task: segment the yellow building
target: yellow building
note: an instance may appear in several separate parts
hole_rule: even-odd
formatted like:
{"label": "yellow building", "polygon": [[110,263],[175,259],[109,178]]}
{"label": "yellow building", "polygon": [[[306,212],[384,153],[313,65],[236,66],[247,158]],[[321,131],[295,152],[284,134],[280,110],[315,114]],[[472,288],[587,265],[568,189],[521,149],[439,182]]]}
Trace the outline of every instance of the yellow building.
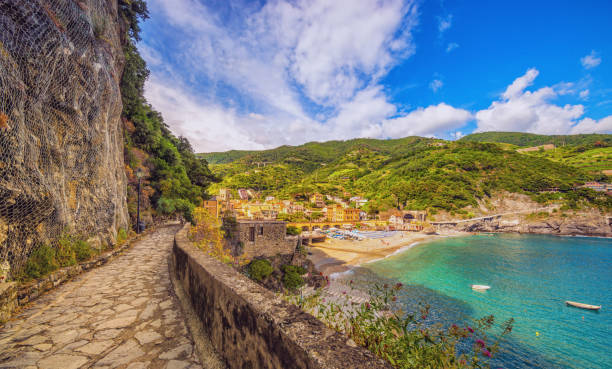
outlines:
{"label": "yellow building", "polygon": [[353,208],[345,208],[340,204],[334,204],[326,208],[326,217],[327,221],[332,222],[358,222],[360,219],[360,210]]}

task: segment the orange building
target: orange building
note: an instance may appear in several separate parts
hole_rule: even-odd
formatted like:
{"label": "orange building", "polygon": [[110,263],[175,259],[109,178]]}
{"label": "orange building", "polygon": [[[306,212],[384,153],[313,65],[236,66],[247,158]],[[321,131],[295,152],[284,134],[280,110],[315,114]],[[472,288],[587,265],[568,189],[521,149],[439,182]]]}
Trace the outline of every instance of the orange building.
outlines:
{"label": "orange building", "polygon": [[360,220],[360,211],[359,209],[351,208],[344,208],[343,211],[343,217],[344,221],[356,222]]}
{"label": "orange building", "polygon": [[202,207],[206,209],[211,215],[217,218],[219,217],[219,204],[217,200],[213,198],[214,199],[208,200],[204,200],[202,204]]}

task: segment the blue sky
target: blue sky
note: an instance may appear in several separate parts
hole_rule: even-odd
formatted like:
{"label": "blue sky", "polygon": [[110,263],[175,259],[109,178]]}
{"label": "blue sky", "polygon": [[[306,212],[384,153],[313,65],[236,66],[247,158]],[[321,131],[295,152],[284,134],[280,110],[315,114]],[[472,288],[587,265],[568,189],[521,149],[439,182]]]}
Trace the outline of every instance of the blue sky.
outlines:
{"label": "blue sky", "polygon": [[150,103],[161,112],[173,131],[189,138],[198,152],[270,148],[285,144],[296,145],[306,142],[359,137],[392,138],[416,135],[453,139],[475,131],[519,131],[549,134],[612,132],[612,1],[511,1],[314,0],[272,1],[216,0],[148,0],[151,18],[144,23],[140,50],[151,71],[145,94]]}

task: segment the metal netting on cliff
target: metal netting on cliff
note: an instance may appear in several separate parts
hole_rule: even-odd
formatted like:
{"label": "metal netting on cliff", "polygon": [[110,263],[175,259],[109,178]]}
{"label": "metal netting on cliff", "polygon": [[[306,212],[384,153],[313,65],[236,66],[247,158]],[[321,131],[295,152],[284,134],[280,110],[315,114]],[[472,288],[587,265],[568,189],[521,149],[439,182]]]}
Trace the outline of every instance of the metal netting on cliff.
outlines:
{"label": "metal netting on cliff", "polygon": [[99,245],[111,241],[119,227],[125,227],[127,222],[125,176],[123,172],[123,142],[120,116],[122,107],[119,86],[123,61],[116,1],[98,0],[0,0],[0,263],[9,262],[13,275],[22,268],[32,250],[41,244],[54,245],[65,231],[80,235]]}

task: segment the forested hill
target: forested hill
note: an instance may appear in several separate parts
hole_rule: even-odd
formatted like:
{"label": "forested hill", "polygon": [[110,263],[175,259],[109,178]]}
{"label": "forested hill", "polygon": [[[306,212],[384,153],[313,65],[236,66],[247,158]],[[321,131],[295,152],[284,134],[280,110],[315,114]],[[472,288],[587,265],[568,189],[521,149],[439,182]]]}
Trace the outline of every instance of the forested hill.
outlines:
{"label": "forested hill", "polygon": [[225,152],[202,153],[197,155],[207,160],[211,164],[224,164],[238,161],[255,163],[288,161],[289,162],[295,162],[306,161],[320,163],[331,163],[339,157],[347,153],[360,148],[365,148],[376,151],[385,153],[400,152],[407,152],[413,150],[415,146],[423,143],[442,142],[442,140],[438,140],[420,137],[407,137],[399,139],[382,140],[363,138],[341,141],[311,142],[298,146],[289,146],[285,145],[273,149],[258,151],[249,151],[233,150]]}
{"label": "forested hill", "polygon": [[566,135],[541,135],[529,133],[513,132],[483,132],[468,135],[460,139],[462,141],[481,142],[505,143],[523,147],[537,146],[547,144],[554,144],[555,146],[574,145],[592,145],[598,143],[606,144],[604,146],[612,146],[612,134],[588,134]]}
{"label": "forested hill", "polygon": [[543,192],[551,188],[560,188],[566,191],[564,199],[571,207],[589,204],[610,209],[612,205],[609,196],[588,191],[569,191],[574,187],[590,180],[609,180],[604,174],[592,172],[536,154],[520,153],[506,144],[472,142],[468,140],[455,142],[419,137],[409,137],[395,140],[360,139],[307,144],[295,147],[285,146],[270,150],[233,153],[224,157],[219,153],[202,155],[212,162],[233,161],[212,165],[213,172],[222,178],[222,182],[211,186],[211,192],[225,187],[233,189],[250,188],[260,191],[262,195],[274,195],[281,198],[303,198],[315,192],[344,196],[348,194],[364,196],[371,200],[368,206],[370,211],[384,210],[402,203],[417,209],[458,211],[501,190],[527,194],[542,202],[553,198]]}

